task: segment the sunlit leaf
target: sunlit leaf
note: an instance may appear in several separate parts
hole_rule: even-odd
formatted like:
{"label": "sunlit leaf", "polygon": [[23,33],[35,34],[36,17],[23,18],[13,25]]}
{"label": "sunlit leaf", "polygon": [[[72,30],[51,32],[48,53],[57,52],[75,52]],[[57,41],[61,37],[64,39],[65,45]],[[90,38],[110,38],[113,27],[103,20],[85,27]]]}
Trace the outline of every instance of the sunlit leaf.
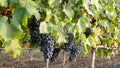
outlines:
{"label": "sunlit leaf", "polygon": [[20,56],[21,51],[21,47],[19,43],[19,40],[17,39],[13,39],[13,40],[5,42],[3,45],[5,47],[6,51],[5,52],[10,55],[14,57],[12,58],[15,58],[19,56]]}
{"label": "sunlit leaf", "polygon": [[57,42],[58,43],[62,43],[66,42],[65,37],[63,34],[59,33],[58,32],[58,37],[59,35]]}
{"label": "sunlit leaf", "polygon": [[0,18],[0,36],[6,41],[12,39],[14,36],[14,31],[12,29],[11,25],[7,23],[7,17],[2,17],[4,18]]}
{"label": "sunlit leaf", "polygon": [[46,22],[41,22],[40,26],[39,30],[40,28],[40,33],[48,33],[47,27],[48,27]]}
{"label": "sunlit leaf", "polygon": [[7,0],[0,0],[0,6],[2,6],[7,7],[8,5],[8,4]]}
{"label": "sunlit leaf", "polygon": [[74,13],[73,9],[69,6],[68,5],[64,5],[64,9],[63,10],[65,13],[70,19],[71,20],[72,20]]}

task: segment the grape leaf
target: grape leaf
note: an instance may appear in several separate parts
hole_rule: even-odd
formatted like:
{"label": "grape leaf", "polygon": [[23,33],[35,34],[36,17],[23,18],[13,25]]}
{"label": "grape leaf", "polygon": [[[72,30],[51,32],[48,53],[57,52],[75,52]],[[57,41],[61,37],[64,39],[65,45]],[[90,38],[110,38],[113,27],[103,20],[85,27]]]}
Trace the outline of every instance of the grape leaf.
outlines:
{"label": "grape leaf", "polygon": [[35,15],[38,21],[39,18],[40,20],[40,14],[38,12],[36,5],[33,1],[29,0],[31,1],[25,0],[20,0],[21,2],[21,6],[22,4],[24,8],[26,8],[27,15],[30,17],[30,16]]}
{"label": "grape leaf", "polygon": [[114,0],[115,5],[114,3],[115,6],[120,6],[120,0]]}
{"label": "grape leaf", "polygon": [[45,22],[41,22],[40,26],[39,30],[40,28],[40,33],[48,33],[48,28],[47,30],[48,27],[46,22],[44,21]]}
{"label": "grape leaf", "polygon": [[3,46],[4,48],[5,46],[6,51],[5,52],[9,55],[13,56],[13,58],[15,58],[19,56],[20,56],[21,51],[21,47],[19,43],[19,40],[14,38],[14,39],[11,40],[4,43]]}
{"label": "grape leaf", "polygon": [[59,33],[58,33],[57,37],[58,35],[57,43],[65,43],[66,42],[65,37],[63,34]]}
{"label": "grape leaf", "polygon": [[74,13],[73,9],[69,6],[67,5],[62,6],[64,7],[63,11],[64,11],[67,16],[68,16],[70,20],[72,20]]}
{"label": "grape leaf", "polygon": [[79,18],[77,24],[79,33],[83,32],[83,29],[84,31],[87,26],[87,22],[85,17],[81,17],[80,20]]}
{"label": "grape leaf", "polygon": [[28,21],[28,15],[24,15],[23,19],[22,20],[22,26],[27,27]]}
{"label": "grape leaf", "polygon": [[11,25],[7,23],[7,17],[3,16],[5,17],[0,18],[0,36],[6,41],[10,40],[10,39],[14,38],[14,31],[12,30]]}
{"label": "grape leaf", "polygon": [[48,2],[51,7],[53,8],[54,7],[58,7],[60,3],[59,0],[49,0]]}
{"label": "grape leaf", "polygon": [[8,4],[7,0],[0,0],[0,6],[2,6],[7,7],[8,5]]}
{"label": "grape leaf", "polygon": [[49,8],[46,12],[46,21],[49,21],[51,19],[52,15],[51,9],[50,11]]}

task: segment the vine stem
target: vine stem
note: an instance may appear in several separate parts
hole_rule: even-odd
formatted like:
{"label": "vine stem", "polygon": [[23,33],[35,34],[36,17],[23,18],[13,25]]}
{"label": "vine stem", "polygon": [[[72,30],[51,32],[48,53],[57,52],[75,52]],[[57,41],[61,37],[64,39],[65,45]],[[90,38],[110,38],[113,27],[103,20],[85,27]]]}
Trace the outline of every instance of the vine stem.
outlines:
{"label": "vine stem", "polygon": [[94,47],[92,47],[91,54],[90,67],[91,68],[95,68],[94,64],[95,62],[95,56],[96,48]]}
{"label": "vine stem", "polygon": [[95,56],[97,49],[103,49],[114,50],[115,51],[120,49],[119,47],[109,47],[102,45],[97,45],[95,48],[93,45],[91,52],[90,67],[90,68],[94,68],[95,66],[94,67],[95,60]]}
{"label": "vine stem", "polygon": [[75,58],[74,62],[78,61],[77,60],[77,58]]}
{"label": "vine stem", "polygon": [[49,68],[49,59],[46,59],[46,68]]}
{"label": "vine stem", "polygon": [[32,61],[33,60],[33,56],[32,51],[34,50],[31,49],[29,50],[30,54],[30,60]]}
{"label": "vine stem", "polygon": [[65,65],[66,57],[66,51],[63,51],[63,65]]}

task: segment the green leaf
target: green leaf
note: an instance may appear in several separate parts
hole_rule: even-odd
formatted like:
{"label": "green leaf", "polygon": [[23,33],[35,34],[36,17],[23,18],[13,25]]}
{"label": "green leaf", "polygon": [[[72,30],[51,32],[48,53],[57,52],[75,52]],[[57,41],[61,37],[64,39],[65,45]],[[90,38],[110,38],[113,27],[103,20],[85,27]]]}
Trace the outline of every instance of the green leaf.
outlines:
{"label": "green leaf", "polygon": [[85,34],[81,33],[78,34],[80,35],[79,38],[80,39],[82,43],[86,42],[86,38]]}
{"label": "green leaf", "polygon": [[95,42],[97,41],[92,37],[88,37],[90,38],[87,38],[85,43],[91,46],[92,46],[98,43],[99,42]]}
{"label": "green leaf", "polygon": [[46,12],[46,21],[49,21],[51,19],[52,15],[51,10],[48,9]]}
{"label": "green leaf", "polygon": [[77,5],[83,6],[84,0],[77,0]]}
{"label": "green leaf", "polygon": [[44,21],[45,22],[41,22],[40,26],[39,30],[40,28],[40,33],[48,33],[48,29],[47,31],[48,27],[48,26],[46,22]]}
{"label": "green leaf", "polygon": [[103,52],[104,54],[103,49],[98,49],[97,52],[97,56],[102,57],[103,57]]}
{"label": "green leaf", "polygon": [[81,17],[80,20],[79,18],[77,24],[79,33],[83,32],[83,30],[85,30],[87,26],[87,21],[85,17]]}
{"label": "green leaf", "polygon": [[98,0],[94,0],[96,1],[91,1],[91,3],[95,5],[97,9],[97,11],[101,12],[102,10],[103,12],[103,9],[101,5],[100,5]]}
{"label": "green leaf", "polygon": [[13,39],[13,40],[5,42],[3,45],[5,47],[6,51],[5,52],[9,55],[13,56],[13,58],[15,58],[19,56],[20,56],[21,51],[21,47],[19,43],[19,40],[17,39]]}
{"label": "green leaf", "polygon": [[67,29],[68,27],[68,31],[71,33],[73,33],[75,24],[73,23],[67,23],[66,26]]}
{"label": "green leaf", "polygon": [[4,6],[7,7],[8,5],[8,4],[7,0],[0,0],[0,6]]}
{"label": "green leaf", "polygon": [[15,11],[13,15],[13,19],[12,17],[11,22],[10,24],[13,31],[14,31],[15,37],[20,38],[22,38],[23,33],[22,32],[21,25],[22,21],[24,18],[26,9],[25,8],[17,7],[19,8],[15,9]]}
{"label": "green leaf", "polygon": [[63,8],[63,10],[67,16],[68,16],[70,20],[72,20],[74,13],[73,9],[69,6],[68,5],[64,5]]}
{"label": "green leaf", "polygon": [[87,55],[89,51],[90,46],[84,43],[83,46],[83,51],[85,55]]}
{"label": "green leaf", "polygon": [[11,24],[16,25],[14,26],[18,26],[19,29],[20,27],[20,23],[21,23],[24,16],[26,12],[26,9],[24,8],[19,7],[15,9],[11,22]]}
{"label": "green leaf", "polygon": [[87,12],[93,16],[94,16],[94,12],[93,14],[89,7],[90,3],[90,1],[86,0],[85,1],[83,4],[83,5],[87,11]]}
{"label": "green leaf", "polygon": [[79,0],[70,0],[70,3],[74,4]]}
{"label": "green leaf", "polygon": [[111,33],[114,31],[114,24],[110,23],[106,23],[107,31]]}
{"label": "green leaf", "polygon": [[97,10],[94,15],[94,18],[97,19],[99,18],[99,12]]}
{"label": "green leaf", "polygon": [[0,36],[6,41],[12,39],[14,36],[14,31],[12,30],[11,25],[7,23],[7,17],[2,17],[4,18],[0,18]]}
{"label": "green leaf", "polygon": [[20,0],[7,0],[9,4],[9,6],[13,8],[20,7]]}
{"label": "green leaf", "polygon": [[114,0],[115,5],[114,3],[115,6],[120,6],[120,0]]}
{"label": "green leaf", "polygon": [[116,33],[116,38],[117,42],[119,42],[120,44],[120,30],[114,33]]}
{"label": "green leaf", "polygon": [[116,13],[115,12],[111,12],[107,11],[106,13],[108,20],[112,21],[116,20],[114,18],[116,17]]}
{"label": "green leaf", "polygon": [[25,14],[22,20],[22,26],[27,27],[28,21],[28,16],[26,15]]}
{"label": "green leaf", "polygon": [[102,40],[104,45],[105,44],[111,45],[113,43],[113,39],[107,38],[103,38]]}
{"label": "green leaf", "polygon": [[49,22],[47,22],[47,29],[51,34],[53,31],[53,25],[54,27],[53,23]]}
{"label": "green leaf", "polygon": [[49,0],[49,5],[52,7],[58,7],[60,3],[59,1],[61,0]]}
{"label": "green leaf", "polygon": [[35,15],[38,21],[39,18],[40,20],[40,14],[39,14],[36,6],[37,6],[34,2],[30,0],[31,1],[25,0],[20,0],[20,6],[19,7],[25,8],[24,11],[22,10],[21,9],[21,13],[24,12],[30,17],[33,15]]}
{"label": "green leaf", "polygon": [[57,43],[62,43],[66,42],[65,37],[63,34],[59,33],[56,35],[58,36]]}

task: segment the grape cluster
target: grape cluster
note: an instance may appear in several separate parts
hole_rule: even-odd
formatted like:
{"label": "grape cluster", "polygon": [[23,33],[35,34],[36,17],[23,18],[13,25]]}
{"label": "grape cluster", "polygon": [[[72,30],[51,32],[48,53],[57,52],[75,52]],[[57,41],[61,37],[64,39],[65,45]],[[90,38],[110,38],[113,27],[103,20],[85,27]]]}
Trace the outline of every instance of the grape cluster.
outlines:
{"label": "grape cluster", "polygon": [[28,26],[30,30],[31,40],[32,45],[33,44],[37,44],[41,45],[41,49],[39,49],[43,52],[45,60],[46,59],[50,59],[52,56],[54,48],[55,41],[54,37],[49,34],[44,33],[40,33],[39,30],[39,28],[41,20],[39,20],[37,21],[34,15],[28,20]]}
{"label": "grape cluster", "polygon": [[38,43],[40,39],[39,36],[39,32],[40,20],[37,21],[34,15],[28,20],[28,26],[30,30],[31,39],[31,43],[34,44]]}
{"label": "grape cluster", "polygon": [[66,52],[70,51],[72,48],[74,40],[74,38],[73,34],[69,33],[71,34],[68,34],[68,43],[64,43],[64,47]]}
{"label": "grape cluster", "polygon": [[92,18],[92,21],[90,23],[94,25],[95,25],[96,19],[94,18]]}
{"label": "grape cluster", "polygon": [[81,47],[80,46],[82,45],[78,44],[75,46],[73,46],[70,52],[70,55],[69,60],[72,61],[80,54],[80,49]]}
{"label": "grape cluster", "polygon": [[73,44],[68,43],[64,43],[64,47],[66,52],[67,52],[71,51]]}
{"label": "grape cluster", "polygon": [[74,42],[74,38],[73,34],[69,33],[68,36],[68,43],[73,44]]}
{"label": "grape cluster", "polygon": [[92,32],[91,28],[87,27],[85,32],[84,33],[87,39],[91,34]]}
{"label": "grape cluster", "polygon": [[70,55],[69,60],[72,61],[77,57],[78,54],[79,56],[80,50],[80,46],[82,45],[78,44],[74,46],[74,38],[73,34],[69,33],[71,34],[68,34],[68,43],[64,43],[64,47],[66,52],[69,52],[70,50]]}
{"label": "grape cluster", "polygon": [[55,62],[61,50],[61,48],[54,48],[53,54],[51,58],[50,59],[51,62]]}
{"label": "grape cluster", "polygon": [[43,33],[39,34],[40,38],[41,38],[40,42],[41,46],[41,49],[39,49],[43,52],[45,60],[46,59],[50,59],[51,58],[53,54],[55,41],[54,37],[48,34],[41,34]]}

